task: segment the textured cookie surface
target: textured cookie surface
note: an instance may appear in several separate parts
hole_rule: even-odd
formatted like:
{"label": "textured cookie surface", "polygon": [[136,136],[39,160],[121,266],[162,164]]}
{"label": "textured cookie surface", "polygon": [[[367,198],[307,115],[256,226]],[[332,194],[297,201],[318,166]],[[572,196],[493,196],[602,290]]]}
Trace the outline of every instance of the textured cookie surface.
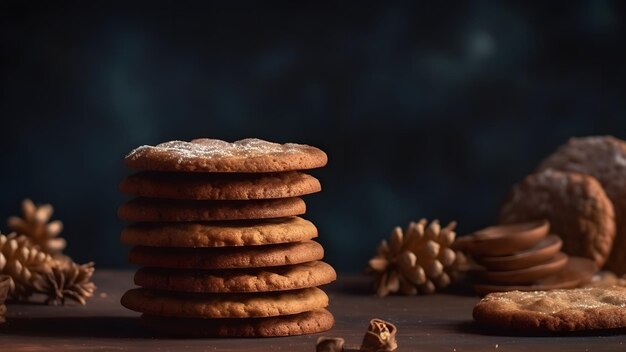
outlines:
{"label": "textured cookie surface", "polygon": [[245,139],[230,143],[222,140],[202,138],[193,140],[189,142],[181,141],[172,141],[159,144],[155,146],[141,146],[130,152],[125,158],[125,164],[132,168],[155,171],[221,172],[226,173],[230,172],[247,173],[288,171],[310,169],[324,166],[327,162],[327,155],[319,149],[311,146],[291,143],[283,144],[274,143],[258,139]]}
{"label": "textured cookie surface", "polygon": [[191,318],[172,318],[146,315],[142,315],[140,323],[143,327],[161,334],[168,335],[212,337],[270,337],[299,335],[317,333],[331,329],[334,323],[333,315],[324,308],[292,315],[263,318],[213,319]]}
{"label": "textured cookie surface", "polygon": [[174,317],[207,318],[239,318],[266,317],[295,314],[316,309],[325,308],[328,304],[328,297],[323,291],[317,288],[309,288],[293,291],[247,294],[198,294],[160,291],[138,288],[127,291],[122,297],[121,302],[128,309],[151,315]]}
{"label": "textured cookie surface", "polygon": [[275,218],[305,214],[306,206],[301,198],[294,197],[292,198],[239,201],[207,201],[173,200],[142,198],[137,198],[121,205],[118,211],[118,217],[124,221],[153,222],[169,221],[173,222],[234,220]]}
{"label": "textured cookie surface", "polygon": [[606,264],[606,268],[619,274],[626,274],[626,142],[610,136],[599,136],[595,137],[571,138],[568,143],[562,146],[554,153],[541,163],[539,170],[550,168],[561,170],[578,172],[591,175],[598,179],[603,186],[614,207],[617,227],[617,232],[611,254]]}
{"label": "textured cookie surface", "polygon": [[571,255],[586,257],[593,260],[600,266],[605,262],[610,252],[615,234],[615,221],[612,203],[608,198],[599,182],[593,177],[579,173],[555,171],[550,169],[530,175],[521,182],[513,187],[508,199],[501,208],[500,219],[501,223],[512,223],[543,219],[548,219],[550,223],[550,230],[561,237],[563,241],[563,251]]}
{"label": "textured cookie surface", "polygon": [[122,232],[121,239],[124,244],[133,245],[165,247],[213,247],[236,246],[251,246],[303,241],[317,237],[318,233],[316,227],[309,221],[296,216],[276,219],[204,223],[200,222],[178,223],[139,223],[128,226]]}
{"label": "textured cookie surface", "polygon": [[336,273],[331,266],[324,262],[316,261],[301,264],[277,267],[259,268],[255,269],[205,270],[167,269],[159,268],[142,268],[137,271],[134,278],[136,285],[153,289],[189,292],[206,292],[215,293],[280,291],[311,287],[327,284],[336,279]]}
{"label": "textured cookie surface", "polygon": [[521,330],[554,331],[571,331],[618,328],[626,327],[626,288],[620,287],[610,288],[587,288],[564,290],[538,291],[528,292],[514,291],[489,294],[476,305],[473,311],[474,320],[497,327],[504,327]]}
{"label": "textured cookie surface", "polygon": [[206,200],[240,200],[285,198],[299,196],[318,192],[322,189],[319,181],[311,175],[293,171],[289,172],[262,174],[222,174],[200,173],[174,173],[142,172],[129,176],[120,183],[120,192],[145,197],[175,199]]}
{"label": "textured cookie surface", "polygon": [[297,242],[262,246],[202,248],[149,247],[139,246],[132,248],[129,255],[129,261],[134,264],[150,267],[192,269],[223,269],[268,267],[290,265],[319,260],[323,259],[324,251],[321,245],[314,241]]}

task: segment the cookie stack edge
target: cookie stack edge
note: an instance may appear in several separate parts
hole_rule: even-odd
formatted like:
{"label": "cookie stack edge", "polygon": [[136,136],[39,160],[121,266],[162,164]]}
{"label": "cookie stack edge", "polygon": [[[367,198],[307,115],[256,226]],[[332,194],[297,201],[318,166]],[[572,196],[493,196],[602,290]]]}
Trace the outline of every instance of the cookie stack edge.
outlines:
{"label": "cookie stack edge", "polygon": [[328,309],[328,296],[317,287],[334,281],[337,277],[334,269],[323,261],[323,248],[314,240],[318,231],[311,222],[300,217],[307,209],[301,196],[321,191],[319,180],[301,170],[325,166],[327,160],[325,152],[313,147],[295,144],[277,144],[255,139],[248,139],[231,143],[217,140],[201,139],[190,142],[176,141],[134,149],[125,159],[126,166],[142,170],[124,179],[120,185],[121,192],[138,197],[120,206],[118,213],[120,219],[131,222],[122,232],[122,243],[133,246],[129,258],[131,263],[142,266],[135,275],[135,284],[141,287],[129,290],[121,299],[125,307],[143,313],[140,325],[159,333],[193,336],[219,336],[264,337],[297,335],[321,332],[330,329],[335,321]]}

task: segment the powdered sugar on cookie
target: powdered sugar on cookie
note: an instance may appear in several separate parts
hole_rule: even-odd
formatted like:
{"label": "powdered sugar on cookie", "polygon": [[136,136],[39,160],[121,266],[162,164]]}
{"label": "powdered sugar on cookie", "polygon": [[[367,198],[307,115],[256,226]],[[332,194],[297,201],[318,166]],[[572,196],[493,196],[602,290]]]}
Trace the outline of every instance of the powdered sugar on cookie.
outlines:
{"label": "powdered sugar on cookie", "polygon": [[232,143],[217,139],[200,138],[189,142],[177,140],[162,143],[155,146],[144,145],[133,150],[126,156],[125,161],[128,166],[145,170],[164,171],[227,172],[268,172],[285,171],[314,168],[324,166],[327,161],[327,156],[323,151],[308,145],[290,143],[282,144],[270,142],[254,138],[243,139]]}

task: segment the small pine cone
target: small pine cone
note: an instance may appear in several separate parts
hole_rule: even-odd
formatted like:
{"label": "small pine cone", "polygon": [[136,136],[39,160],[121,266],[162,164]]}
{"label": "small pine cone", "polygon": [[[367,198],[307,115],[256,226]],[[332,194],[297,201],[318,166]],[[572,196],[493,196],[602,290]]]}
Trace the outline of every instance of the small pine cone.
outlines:
{"label": "small pine cone", "polygon": [[8,225],[11,230],[15,232],[26,236],[43,251],[54,256],[60,254],[66,246],[66,241],[58,236],[64,227],[60,220],[49,222],[54,210],[50,204],[45,204],[37,206],[29,199],[25,199],[22,203],[23,218],[13,216],[8,219]]}
{"label": "small pine cone", "polygon": [[10,297],[18,300],[24,300],[42,289],[42,279],[52,272],[53,261],[50,255],[41,251],[32,245],[28,238],[22,235],[12,234],[8,236],[0,234],[0,274],[10,275],[11,279],[9,294]]}
{"label": "small pine cone", "polygon": [[396,227],[392,233],[389,241],[383,240],[378,248],[376,256],[369,261],[367,272],[374,275],[374,281],[377,293],[381,297],[391,293],[399,292],[408,295],[413,295],[419,293],[432,293],[441,288],[447,287],[452,281],[456,279],[459,266],[464,262],[462,254],[450,248],[456,238],[454,230],[457,222],[452,222],[442,229],[437,219],[428,224],[427,219],[423,219],[418,222],[411,222],[404,233],[400,227]]}
{"label": "small pine cone", "polygon": [[86,304],[86,299],[92,297],[96,287],[91,279],[95,269],[93,262],[81,265],[65,260],[55,260],[55,264],[50,272],[43,280],[42,286],[43,288],[42,292],[47,295],[46,303],[52,305],[64,305],[67,298],[73,300],[83,305]]}

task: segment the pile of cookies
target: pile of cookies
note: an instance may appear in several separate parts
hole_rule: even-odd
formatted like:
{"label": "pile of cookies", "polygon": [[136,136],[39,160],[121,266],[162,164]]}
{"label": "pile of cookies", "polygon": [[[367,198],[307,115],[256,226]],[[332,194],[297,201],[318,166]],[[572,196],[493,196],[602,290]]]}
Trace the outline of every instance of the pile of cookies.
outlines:
{"label": "pile of cookies", "polygon": [[470,255],[480,266],[470,272],[475,278],[474,288],[480,295],[492,292],[517,290],[522,291],[531,291],[561,288],[574,288],[589,281],[597,268],[594,262],[586,258],[571,256],[561,252],[562,241],[558,235],[549,233],[550,225],[546,220],[487,227],[469,236],[462,237],[457,241],[456,245]]}
{"label": "pile of cookies", "polygon": [[626,273],[626,142],[610,136],[596,136],[594,137],[572,138],[566,145],[562,146],[542,162],[535,172],[513,187],[500,212],[500,222],[505,224],[542,219],[549,220],[553,232],[559,234],[563,241],[563,251],[570,255],[587,257],[598,265],[619,275]]}
{"label": "pile of cookies", "polygon": [[118,215],[122,220],[134,222],[123,230],[121,242],[134,246],[129,256],[131,263],[143,266],[135,273],[135,282],[140,288],[131,289],[122,298],[122,304],[129,309],[143,313],[140,321],[146,328],[169,334],[203,336],[242,336],[251,337],[282,336],[314,333],[330,329],[335,321],[327,310],[328,296],[317,287],[334,281],[337,275],[331,266],[321,261],[324,254],[323,248],[313,240],[317,235],[317,228],[310,222],[298,216],[305,213],[306,207],[300,196],[321,191],[318,179],[299,171],[325,166],[328,158],[324,152],[311,146],[292,144],[278,144],[256,139],[246,139],[232,143],[211,139],[198,139],[190,142],[174,141],[152,146],[140,146],[125,157],[125,164],[131,168],[143,170],[122,180],[120,188],[123,193],[138,196],[119,208]]}

